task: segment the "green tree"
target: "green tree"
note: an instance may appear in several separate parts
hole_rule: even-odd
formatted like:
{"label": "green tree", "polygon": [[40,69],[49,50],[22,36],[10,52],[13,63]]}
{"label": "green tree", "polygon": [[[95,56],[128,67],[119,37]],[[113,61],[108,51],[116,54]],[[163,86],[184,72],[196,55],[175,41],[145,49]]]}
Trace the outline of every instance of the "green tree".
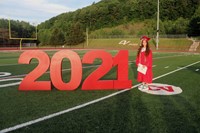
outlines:
{"label": "green tree", "polygon": [[50,37],[50,44],[55,46],[55,47],[59,45],[63,45],[65,42],[64,34],[63,34],[62,30],[58,29],[59,28],[54,28]]}
{"label": "green tree", "polygon": [[74,23],[76,24],[72,24],[70,30],[67,35],[65,39],[67,45],[75,45],[81,43],[85,41],[85,37],[84,30],[82,28],[80,23],[78,22]]}
{"label": "green tree", "polygon": [[38,34],[38,38],[42,46],[43,45],[48,45],[50,41],[51,35],[51,31],[48,29],[41,29]]}
{"label": "green tree", "polygon": [[191,36],[200,36],[200,6],[199,6],[195,13],[192,17],[189,23],[188,31],[188,35]]}

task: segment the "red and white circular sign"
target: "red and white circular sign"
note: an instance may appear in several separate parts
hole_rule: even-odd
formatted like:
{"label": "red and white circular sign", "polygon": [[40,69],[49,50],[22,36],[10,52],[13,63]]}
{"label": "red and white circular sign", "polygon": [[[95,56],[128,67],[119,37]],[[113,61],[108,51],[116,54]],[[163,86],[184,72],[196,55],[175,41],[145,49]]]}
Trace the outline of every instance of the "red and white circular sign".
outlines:
{"label": "red and white circular sign", "polygon": [[182,93],[182,89],[179,87],[178,87],[171,85],[166,84],[152,83],[153,84],[149,84],[148,88],[144,88],[140,86],[138,88],[140,91],[151,94],[156,95],[174,95]]}

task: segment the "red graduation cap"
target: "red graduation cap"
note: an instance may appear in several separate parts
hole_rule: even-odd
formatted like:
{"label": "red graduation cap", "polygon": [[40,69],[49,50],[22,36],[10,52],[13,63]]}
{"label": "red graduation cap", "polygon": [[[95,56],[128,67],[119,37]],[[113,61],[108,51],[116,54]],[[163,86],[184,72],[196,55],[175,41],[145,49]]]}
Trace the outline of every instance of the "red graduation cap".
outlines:
{"label": "red graduation cap", "polygon": [[140,40],[144,40],[144,38],[147,42],[148,41],[152,38],[150,38],[146,36],[142,36],[140,39]]}

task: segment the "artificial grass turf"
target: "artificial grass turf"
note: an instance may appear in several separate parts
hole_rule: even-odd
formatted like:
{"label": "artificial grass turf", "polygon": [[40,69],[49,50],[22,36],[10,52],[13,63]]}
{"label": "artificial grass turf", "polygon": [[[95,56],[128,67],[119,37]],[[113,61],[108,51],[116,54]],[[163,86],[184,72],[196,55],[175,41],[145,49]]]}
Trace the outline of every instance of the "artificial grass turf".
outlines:
{"label": "artificial grass turf", "polygon": [[[17,86],[13,87],[1,88],[0,93],[1,104],[3,108],[0,112],[1,116],[1,120],[0,125],[1,125],[1,129],[30,120],[37,118],[68,108],[72,107],[91,100],[107,95],[116,91],[83,91],[79,89],[77,91],[71,92],[67,91],[67,92],[58,91],[54,89],[50,92],[21,92],[17,91]],[[154,60],[154,64],[158,65],[154,69],[154,75],[155,77],[176,69],[178,67],[182,67],[192,63],[199,60],[199,55],[190,55],[180,54],[184,56],[163,58]],[[133,80],[133,84],[136,84],[135,77],[136,79],[135,73],[136,75],[135,69],[136,69],[134,64],[130,64],[130,72],[129,78]],[[111,116],[108,116],[101,121],[100,116],[95,119],[99,119],[97,123],[101,123],[99,127],[101,130],[104,126],[103,121],[107,122],[106,118],[117,117],[112,115],[113,110],[108,111],[111,113]],[[198,77],[199,72],[194,72],[195,68],[199,68],[199,64],[194,66],[196,67],[188,69],[193,73],[189,73],[193,78],[193,74]],[[155,53],[155,57],[162,57],[166,56],[177,55],[178,54]],[[90,126],[90,123],[85,123],[86,127],[89,127],[84,129],[81,125],[81,123],[78,123],[83,130],[84,131],[93,131]],[[111,131],[116,130],[116,132],[120,131],[127,125],[122,125],[122,127],[117,126],[115,127],[120,129],[114,129],[111,128],[106,131]],[[96,68],[84,70],[84,78]],[[58,130],[61,132],[63,127],[55,127],[55,129],[51,129],[52,125],[50,123],[49,130],[51,131]],[[115,74],[113,69],[105,78],[113,78]],[[149,94],[144,94],[134,89],[134,93],[133,95],[137,94],[141,96]],[[38,130],[42,132],[46,130],[42,126],[38,128],[34,128],[33,131]],[[143,121],[138,121],[135,126],[143,129],[143,127],[138,127]],[[130,59],[135,58],[135,53],[130,53]],[[70,123],[74,126],[73,119],[77,120],[76,116],[75,118],[71,118],[73,120],[66,123]],[[184,78],[179,77],[179,82],[185,82]],[[71,130],[70,126],[65,128],[67,129],[62,131],[70,131]],[[163,67],[170,64],[171,64],[168,69],[164,69]],[[190,84],[197,89],[198,84]],[[154,100],[154,96],[150,96],[149,101]],[[134,131],[131,125],[127,130],[132,129],[129,131]],[[41,78],[48,79],[48,74]],[[135,101],[140,100],[138,95],[137,99],[134,98]],[[137,111],[132,113],[138,114],[141,111]],[[162,80],[162,83],[167,83],[166,80]],[[139,106],[140,102],[136,103],[137,107]],[[64,124],[65,122],[64,120],[59,121]],[[131,123],[126,123],[130,125],[133,123],[131,119]],[[98,107],[96,111],[95,111],[93,107],[94,112],[96,112],[98,112]],[[113,106],[104,106],[109,108]],[[136,120],[142,119],[142,116]],[[78,127],[76,131],[80,131]],[[149,127],[145,127],[144,130],[145,130]],[[177,83],[172,85],[178,85]],[[195,102],[199,102],[196,99]],[[124,106],[123,109],[127,109]],[[152,117],[146,117],[149,119]],[[121,122],[125,124],[125,121]],[[85,116],[84,112],[82,115]],[[20,69],[15,69],[18,71]],[[124,104],[123,102],[119,104]],[[51,121],[50,119],[46,121]],[[53,122],[55,125],[58,125]],[[124,113],[122,110],[122,114]],[[120,117],[116,119],[120,119]],[[143,108],[141,107],[144,112]],[[162,119],[159,120],[162,121]]]}
{"label": "artificial grass turf", "polygon": [[[187,69],[173,74],[157,80],[154,82],[163,82],[173,84],[179,86],[183,89],[183,93],[179,95],[169,96],[156,96],[143,93],[135,89],[128,91],[116,96],[103,101],[75,111],[54,118],[43,122],[38,123],[28,127],[17,130],[14,132],[59,132],[101,132],[162,132],[166,133],[181,132],[189,133],[187,132],[199,132],[200,130],[199,126],[200,122],[200,110],[199,103],[200,101],[198,97],[200,92],[198,87],[200,84],[194,81],[193,78],[199,78],[199,73],[193,72],[194,68],[190,67]],[[192,75],[192,78],[187,78],[187,82],[183,82],[183,78],[187,77],[188,75]],[[195,83],[195,86],[188,85]],[[198,63],[195,67],[200,67]],[[174,77],[173,79],[170,77]]]}

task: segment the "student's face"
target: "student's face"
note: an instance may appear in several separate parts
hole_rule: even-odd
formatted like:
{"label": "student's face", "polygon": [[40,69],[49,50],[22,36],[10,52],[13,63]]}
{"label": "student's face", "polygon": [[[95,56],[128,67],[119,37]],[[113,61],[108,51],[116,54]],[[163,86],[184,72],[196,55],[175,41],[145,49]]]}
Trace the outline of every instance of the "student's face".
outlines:
{"label": "student's face", "polygon": [[144,38],[143,42],[143,46],[146,47],[147,46],[147,42]]}

